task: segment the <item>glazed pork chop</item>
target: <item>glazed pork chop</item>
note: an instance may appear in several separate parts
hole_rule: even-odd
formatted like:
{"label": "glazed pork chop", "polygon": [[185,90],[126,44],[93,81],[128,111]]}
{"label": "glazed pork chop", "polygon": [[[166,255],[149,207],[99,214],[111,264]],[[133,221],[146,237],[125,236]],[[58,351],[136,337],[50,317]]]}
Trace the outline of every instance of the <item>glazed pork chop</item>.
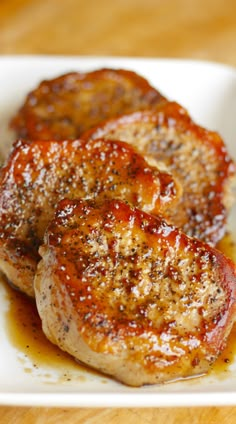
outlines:
{"label": "glazed pork chop", "polygon": [[53,216],[57,202],[65,197],[70,198],[82,197],[86,199],[99,199],[120,198],[146,211],[154,214],[163,213],[178,201],[179,193],[179,185],[169,173],[160,170],[155,166],[149,166],[143,157],[135,151],[133,147],[125,143],[117,141],[97,140],[86,143],[80,139],[73,141],[37,141],[29,142],[19,141],[15,146],[6,164],[0,171],[0,268],[14,285],[27,294],[33,296],[33,280],[38,260],[38,248],[42,242],[44,233],[48,223]]}
{"label": "glazed pork chop", "polygon": [[80,361],[131,386],[165,382],[206,373],[223,348],[235,320],[236,282],[236,272],[234,264],[218,251],[204,243],[188,237],[178,229],[165,223],[162,219],[150,215],[135,208],[120,200],[109,200],[99,205],[85,200],[64,200],[59,203],[54,219],[50,222],[42,245],[39,251],[42,258],[38,266],[34,284],[37,306],[42,322],[43,330],[50,341]]}
{"label": "glazed pork chop", "polygon": [[224,234],[227,215],[233,199],[231,188],[233,177],[235,173],[235,165],[229,155],[222,139],[217,133],[209,131],[195,124],[185,110],[175,102],[162,102],[156,109],[129,114],[103,122],[83,135],[83,139],[95,139],[99,137],[119,139],[127,142],[136,147],[142,154],[149,155],[159,161],[163,162],[174,176],[179,180],[183,190],[183,196],[176,208],[170,210],[169,221],[182,229],[187,234],[195,237],[214,245],[221,239]]}
{"label": "glazed pork chop", "polygon": [[39,86],[29,93],[24,103],[16,115],[11,122],[11,126],[16,132],[18,138],[44,140],[74,139],[79,137],[82,132],[95,125],[102,120],[111,117],[156,105],[165,98],[142,77],[134,72],[128,70],[116,69],[100,69],[90,72],[84,73],[76,72],[65,74],[54,79],[41,82]]}

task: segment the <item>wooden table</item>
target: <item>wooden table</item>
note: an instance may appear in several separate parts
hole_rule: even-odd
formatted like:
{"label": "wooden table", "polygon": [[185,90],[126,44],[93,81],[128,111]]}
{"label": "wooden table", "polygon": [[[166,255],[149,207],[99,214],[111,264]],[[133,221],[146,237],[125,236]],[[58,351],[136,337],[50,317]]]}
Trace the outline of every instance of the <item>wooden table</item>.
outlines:
{"label": "wooden table", "polygon": [[[115,1],[103,0],[0,0],[0,54],[47,54],[127,56],[192,58],[216,61],[236,66],[236,0],[119,0]],[[65,409],[0,407],[0,424],[61,423],[93,424],[142,423],[210,423],[232,424],[236,422],[236,407],[219,408],[215,407],[203,408],[143,409]]]}

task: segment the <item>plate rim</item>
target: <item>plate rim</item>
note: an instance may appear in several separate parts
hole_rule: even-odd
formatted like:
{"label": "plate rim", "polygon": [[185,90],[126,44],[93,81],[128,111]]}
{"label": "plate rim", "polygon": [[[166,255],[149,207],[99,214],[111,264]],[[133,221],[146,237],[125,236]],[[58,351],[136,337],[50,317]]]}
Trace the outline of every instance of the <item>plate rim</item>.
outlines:
{"label": "plate rim", "polygon": [[[117,391],[111,393],[105,391],[101,393],[95,392],[78,393],[72,392],[42,392],[32,393],[28,391],[24,393],[14,392],[0,392],[0,405],[35,406],[91,407],[155,407],[194,406],[217,406],[236,405],[236,388],[232,391],[221,391],[213,392],[205,391],[195,392],[187,389],[180,392],[175,391],[161,392],[138,392],[139,388],[133,389],[129,393],[128,391],[120,392],[118,386]],[[160,63],[169,65],[173,63],[176,65],[199,66],[210,67],[228,72],[236,77],[236,68],[233,66],[213,61],[186,58],[150,57],[106,56],[76,55],[24,54],[4,55],[0,55],[0,64],[9,63],[35,61],[62,61],[69,62],[73,61],[84,64],[88,63],[89,67],[97,61],[115,63],[134,64],[143,63],[156,64]]]}

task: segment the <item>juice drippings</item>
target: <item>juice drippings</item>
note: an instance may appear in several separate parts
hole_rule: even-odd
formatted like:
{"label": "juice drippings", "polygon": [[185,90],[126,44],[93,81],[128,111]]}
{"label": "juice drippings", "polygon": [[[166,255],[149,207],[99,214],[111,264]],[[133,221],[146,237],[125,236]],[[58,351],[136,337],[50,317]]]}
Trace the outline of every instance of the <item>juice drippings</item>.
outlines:
{"label": "juice drippings", "polygon": [[[223,376],[225,372],[229,371],[229,366],[235,361],[236,353],[236,324],[235,324],[227,341],[227,344],[224,350],[216,361],[213,366],[213,372]],[[236,242],[228,232],[223,239],[218,243],[217,248],[228,257],[236,264]]]}
{"label": "juice drippings", "polygon": [[[85,366],[79,364],[70,356],[48,341],[43,332],[41,326],[41,321],[38,314],[34,300],[30,299],[23,294],[15,290],[4,282],[7,294],[7,299],[9,303],[9,308],[6,314],[6,328],[7,334],[13,346],[25,355],[32,363],[34,367],[45,367],[56,370],[69,371],[64,374],[65,379],[69,380],[68,375],[79,371],[77,370],[88,372],[99,375],[99,374],[89,369]],[[235,360],[236,348],[236,325],[235,325],[228,340],[226,347],[218,359],[212,367],[212,372],[220,376],[224,376],[230,365]],[[226,235],[222,241],[218,244],[217,248],[223,252],[227,256],[236,262],[236,244],[230,235]]]}
{"label": "juice drippings", "polygon": [[42,330],[41,323],[36,307],[35,301],[29,298],[23,294],[13,289],[6,283],[7,298],[9,302],[9,309],[6,314],[6,324],[7,334],[13,346],[15,347],[23,353],[33,362],[35,367],[42,366],[47,366],[55,368],[65,368],[78,367],[74,360],[74,359],[47,340]]}
{"label": "juice drippings", "polygon": [[[50,375],[50,372],[55,371],[58,376],[57,381],[63,382],[72,380],[85,381],[88,375],[102,378],[101,382],[106,383],[106,378],[102,376],[99,372],[90,368],[85,365],[78,362],[71,356],[57,347],[47,339],[42,330],[41,321],[36,306],[35,301],[11,287],[8,283],[3,281],[6,290],[9,307],[6,313],[6,329],[7,335],[12,345],[26,358],[32,363],[32,369],[44,369],[49,371],[44,376]],[[29,367],[23,363],[24,368],[26,372],[31,372]]]}
{"label": "juice drippings", "polygon": [[227,233],[218,244],[217,247],[218,251],[219,250],[232,260],[235,264],[236,262],[236,241],[232,236],[230,233]]}

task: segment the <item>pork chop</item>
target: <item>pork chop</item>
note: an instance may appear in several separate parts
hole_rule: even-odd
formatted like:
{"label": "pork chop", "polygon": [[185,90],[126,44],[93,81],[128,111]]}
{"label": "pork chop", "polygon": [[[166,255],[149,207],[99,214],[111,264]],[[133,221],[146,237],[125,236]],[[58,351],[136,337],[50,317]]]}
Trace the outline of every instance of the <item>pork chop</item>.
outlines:
{"label": "pork chop", "polygon": [[74,139],[79,137],[82,132],[95,125],[101,120],[121,114],[143,109],[150,106],[154,106],[165,98],[142,77],[134,72],[128,70],[116,69],[100,69],[94,71],[85,73],[77,72],[69,73],[50,80],[43,81],[33,90],[27,96],[24,103],[11,122],[11,126],[16,132],[18,138],[35,139],[39,140],[62,139]]}
{"label": "pork chop", "polygon": [[149,166],[143,157],[135,151],[133,147],[125,143],[117,141],[97,140],[86,143],[80,139],[73,141],[35,141],[31,142],[19,141],[15,146],[6,164],[0,171],[0,268],[14,285],[30,296],[34,295],[32,284],[37,263],[39,259],[38,248],[42,242],[45,230],[54,213],[57,202],[65,197],[71,198],[82,197],[88,199],[100,199],[120,198],[147,211],[155,214],[164,213],[178,200],[179,187],[171,175],[153,166]]}
{"label": "pork chop", "polygon": [[183,190],[182,199],[175,209],[170,210],[169,221],[182,229],[185,233],[214,245],[222,238],[225,232],[227,215],[233,199],[231,187],[236,168],[228,153],[222,138],[215,132],[209,131],[194,123],[184,108],[174,102],[164,102],[152,110],[139,112],[105,121],[81,136],[85,139],[94,139],[100,137],[111,139],[119,139],[127,142],[136,147],[142,154],[149,155],[159,161],[163,162],[174,176],[179,180]]}
{"label": "pork chop", "polygon": [[44,332],[50,341],[80,361],[131,386],[167,382],[206,373],[224,347],[236,315],[236,272],[234,264],[221,253],[202,242],[188,237],[178,229],[169,225],[158,217],[154,217],[119,200],[108,200],[100,205],[88,201],[65,199],[59,203],[55,217],[48,226],[43,245],[39,251],[42,258],[38,266],[35,282],[36,301]]}

